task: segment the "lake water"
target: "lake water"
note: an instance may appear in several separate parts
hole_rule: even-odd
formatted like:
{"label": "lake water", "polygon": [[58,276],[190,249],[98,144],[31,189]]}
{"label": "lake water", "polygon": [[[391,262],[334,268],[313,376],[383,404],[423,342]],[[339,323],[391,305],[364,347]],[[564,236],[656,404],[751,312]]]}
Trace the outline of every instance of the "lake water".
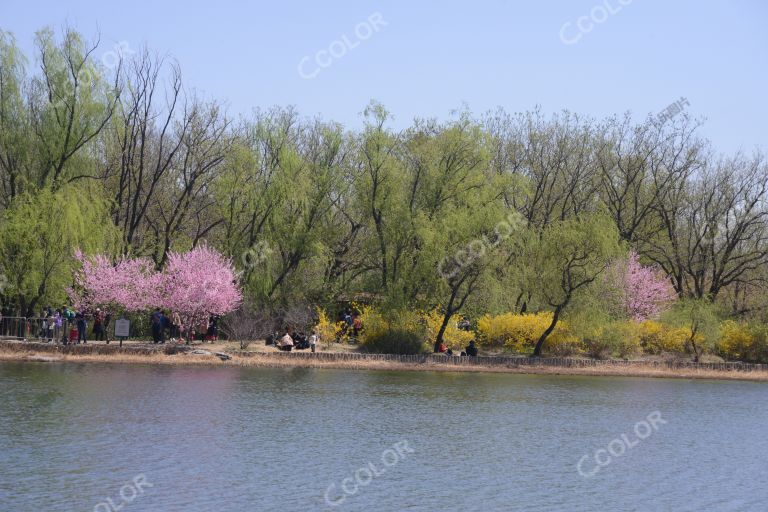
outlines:
{"label": "lake water", "polygon": [[362,510],[681,511],[768,511],[768,385],[760,383],[661,379],[565,377],[469,373],[348,371],[303,369],[207,368],[81,364],[0,363],[0,511],[221,511]]}

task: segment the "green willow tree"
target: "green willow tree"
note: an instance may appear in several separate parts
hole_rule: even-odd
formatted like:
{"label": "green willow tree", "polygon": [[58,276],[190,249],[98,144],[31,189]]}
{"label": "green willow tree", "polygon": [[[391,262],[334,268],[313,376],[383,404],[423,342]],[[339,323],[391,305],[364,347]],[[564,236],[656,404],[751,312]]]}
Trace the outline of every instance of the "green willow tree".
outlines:
{"label": "green willow tree", "polygon": [[98,184],[86,190],[69,185],[53,192],[49,187],[36,192],[26,192],[16,198],[0,216],[0,272],[7,277],[8,283],[2,294],[14,299],[18,314],[34,317],[40,308],[63,303],[66,299],[65,290],[71,283],[72,269],[76,266],[73,250],[78,247],[86,253],[101,252],[110,254],[116,251],[119,241],[118,231],[109,221],[107,201],[101,200],[83,200],[84,193],[94,196],[99,195]]}
{"label": "green willow tree", "polygon": [[578,295],[596,280],[605,271],[611,260],[620,253],[618,232],[615,225],[608,216],[592,214],[557,222],[546,227],[538,239],[533,238],[530,253],[531,261],[535,262],[530,268],[531,289],[535,289],[541,303],[552,309],[552,320],[537,342],[534,351],[534,356],[540,356],[546,339],[554,330],[563,313]]}
{"label": "green willow tree", "polygon": [[62,40],[57,43],[51,29],[38,31],[36,42],[41,66],[41,74],[32,78],[30,85],[30,111],[36,161],[28,178],[30,182],[38,187],[50,186],[55,188],[86,178],[96,178],[99,173],[88,151],[108,124],[114,112],[120,96],[119,80],[120,70],[119,65],[113,75],[111,84],[105,80],[101,67],[93,56],[98,44],[87,44],[79,34],[71,30],[66,31]]}
{"label": "green willow tree", "polygon": [[[608,257],[627,245],[665,271],[680,296],[727,304],[734,315],[765,316],[764,295],[768,257],[768,165],[763,154],[720,156],[699,135],[700,122],[681,114],[668,123],[617,117],[596,120],[565,111],[548,117],[539,110],[513,114],[499,110],[479,116],[461,110],[446,121],[419,119],[399,129],[384,106],[373,100],[362,112],[362,129],[351,130],[329,121],[302,117],[292,108],[274,107],[235,122],[218,101],[201,99],[183,79],[178,64],[143,50],[106,67],[100,58],[105,49],[69,29],[60,34],[45,28],[37,34],[34,54],[24,56],[10,33],[0,31],[0,253],[5,277],[15,285],[1,296],[4,308],[28,310],[62,295],[73,243],[113,252],[112,235],[119,238],[117,253],[148,256],[161,266],[169,249],[185,250],[205,242],[233,258],[249,302],[254,308],[323,306],[333,310],[355,298],[391,310],[441,308],[443,331],[458,316],[508,311],[553,313],[552,327],[589,293],[600,294],[595,281]],[[496,226],[512,217],[523,221],[497,244]]]}
{"label": "green willow tree", "polygon": [[19,50],[12,35],[0,29],[0,174],[1,178],[0,183],[0,206],[7,207],[10,201],[22,191],[28,176],[31,156],[33,152],[30,143],[32,136],[31,123],[24,97],[26,70],[26,60]]}

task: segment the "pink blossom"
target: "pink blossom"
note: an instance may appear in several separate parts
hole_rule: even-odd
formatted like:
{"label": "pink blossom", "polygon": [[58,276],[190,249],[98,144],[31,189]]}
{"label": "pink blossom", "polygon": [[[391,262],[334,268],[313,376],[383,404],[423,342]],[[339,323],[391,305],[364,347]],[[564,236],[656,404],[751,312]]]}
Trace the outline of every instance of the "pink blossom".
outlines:
{"label": "pink blossom", "polygon": [[109,311],[123,310],[130,312],[143,311],[161,303],[159,280],[159,273],[155,271],[151,260],[144,258],[122,258],[115,263],[108,257],[102,254],[86,257],[81,251],[77,250],[74,257],[81,263],[81,269],[74,274],[74,286],[66,290],[75,308],[91,310],[100,307]]}
{"label": "pink blossom", "polygon": [[202,245],[186,253],[170,252],[163,275],[164,283],[164,307],[179,314],[185,326],[196,326],[206,321],[209,315],[224,315],[238,308],[243,299],[238,286],[234,268],[231,262],[219,253],[206,245]]}
{"label": "pink blossom", "polygon": [[167,263],[163,272],[156,271],[151,260],[144,258],[121,258],[115,263],[108,257],[101,254],[86,258],[79,249],[74,256],[82,264],[74,277],[74,286],[67,291],[75,308],[92,310],[98,307],[111,311],[141,312],[159,308],[179,313],[185,326],[195,326],[207,321],[209,315],[224,315],[238,308],[242,300],[232,263],[215,250],[203,245],[185,253],[169,253]]}
{"label": "pink blossom", "polygon": [[658,316],[675,300],[676,294],[671,284],[664,274],[656,268],[642,265],[639,261],[639,256],[631,250],[627,258],[615,261],[608,270],[605,277],[605,281],[610,297],[619,309],[621,314],[637,321],[641,321]]}

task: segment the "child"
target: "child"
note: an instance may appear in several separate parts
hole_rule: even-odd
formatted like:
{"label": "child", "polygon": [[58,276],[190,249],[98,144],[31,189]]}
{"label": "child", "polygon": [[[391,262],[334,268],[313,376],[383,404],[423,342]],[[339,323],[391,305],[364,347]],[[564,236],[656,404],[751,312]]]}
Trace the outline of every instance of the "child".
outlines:
{"label": "child", "polygon": [[317,335],[316,330],[313,329],[310,337],[309,338],[309,342],[312,354],[316,352],[316,347],[318,339]]}

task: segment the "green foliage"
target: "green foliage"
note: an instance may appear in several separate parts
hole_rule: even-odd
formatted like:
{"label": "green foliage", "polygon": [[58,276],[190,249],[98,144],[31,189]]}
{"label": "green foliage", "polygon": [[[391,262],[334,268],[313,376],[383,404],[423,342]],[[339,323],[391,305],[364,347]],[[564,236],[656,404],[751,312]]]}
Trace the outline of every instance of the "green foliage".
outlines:
{"label": "green foliage", "polygon": [[58,187],[81,175],[94,176],[93,162],[83,150],[93,138],[99,134],[111,116],[117,99],[117,92],[104,81],[101,68],[93,60],[92,49],[78,33],[70,30],[65,32],[61,41],[57,42],[52,30],[44,29],[37,33],[36,44],[42,57],[42,76],[33,77],[31,99],[34,114],[31,121],[37,136],[35,148],[37,158],[36,173],[33,177],[38,187],[49,186]]}
{"label": "green foliage", "polygon": [[[273,108],[233,123],[221,106],[186,93],[180,70],[145,52],[109,70],[95,58],[104,52],[73,30],[38,32],[34,62],[28,62],[10,33],[0,32],[0,271],[9,282],[2,295],[4,305],[26,310],[63,299],[73,249],[150,256],[160,265],[170,249],[185,250],[204,241],[233,259],[247,297],[259,309],[304,304],[323,306],[332,318],[339,305],[360,296],[384,311],[428,311],[429,334],[422,333],[423,319],[404,329],[431,343],[440,337],[461,346],[466,338],[455,330],[455,318],[535,314],[537,328],[526,333],[524,351],[570,354],[586,350],[596,356],[631,357],[639,344],[648,353],[689,352],[695,357],[714,351],[728,358],[764,359],[758,320],[765,322],[768,217],[765,156],[711,160],[691,123],[664,125],[614,118],[595,121],[566,112],[546,118],[539,110],[512,115],[499,110],[476,118],[464,109],[445,121],[419,119],[401,131],[393,128],[391,114],[375,100],[363,110],[364,126],[352,131],[333,122],[303,118],[292,108]],[[681,302],[660,321],[633,327],[611,311],[601,277],[609,261],[630,249],[665,272],[679,296],[699,298]],[[716,346],[721,304],[740,325],[728,327]],[[378,338],[412,320],[385,321],[379,337],[370,321],[370,335]]]}
{"label": "green foliage", "polygon": [[381,310],[367,306],[361,308],[361,317],[363,328],[359,341],[362,351],[376,353],[409,354],[427,352],[427,346],[425,342],[427,338],[427,324],[424,318],[414,311],[408,310]]}
{"label": "green foliage", "polygon": [[600,337],[607,346],[608,350],[608,354],[599,354],[602,356],[606,355],[610,357],[614,357],[628,359],[641,353],[640,333],[638,323],[633,321],[622,321],[620,322],[612,322],[602,328]]}
{"label": "green foliage", "polygon": [[82,199],[88,195],[98,197],[97,186],[90,190],[71,187],[65,187],[55,191],[45,188],[36,193],[25,193],[15,199],[11,206],[0,214],[0,272],[7,276],[8,286],[2,293],[7,297],[15,297],[22,313],[31,314],[35,308],[64,303],[65,297],[65,288],[72,283],[73,255],[75,248],[81,248],[85,253],[100,252],[113,252],[117,245],[117,231],[107,215],[108,205],[103,201]]}
{"label": "green foliage", "polygon": [[393,328],[384,331],[368,338],[366,342],[361,347],[364,351],[374,353],[410,355],[428,352],[421,336],[405,329]]}
{"label": "green foliage", "polygon": [[553,320],[548,329],[543,333],[534,350],[534,355],[540,355],[547,337],[556,326],[560,316],[576,298],[588,288],[603,273],[611,259],[619,253],[618,233],[614,224],[609,217],[601,214],[591,214],[552,223],[543,229],[538,240],[534,238],[529,239],[529,253],[531,257],[526,265],[527,288],[533,297],[538,297],[543,306],[554,308]]}
{"label": "green foliage", "polygon": [[544,229],[539,240],[531,240],[532,247],[530,263],[530,288],[542,297],[543,302],[552,306],[569,303],[577,291],[591,284],[605,269],[610,260],[621,252],[615,225],[609,217],[599,214],[594,214],[552,223]]}
{"label": "green foliage", "polygon": [[717,305],[706,299],[684,299],[678,301],[669,312],[665,313],[662,317],[663,322],[672,326],[687,329],[688,337],[685,342],[686,351],[693,355],[694,360],[698,361],[703,354],[713,352],[720,333],[719,326],[721,314]]}

